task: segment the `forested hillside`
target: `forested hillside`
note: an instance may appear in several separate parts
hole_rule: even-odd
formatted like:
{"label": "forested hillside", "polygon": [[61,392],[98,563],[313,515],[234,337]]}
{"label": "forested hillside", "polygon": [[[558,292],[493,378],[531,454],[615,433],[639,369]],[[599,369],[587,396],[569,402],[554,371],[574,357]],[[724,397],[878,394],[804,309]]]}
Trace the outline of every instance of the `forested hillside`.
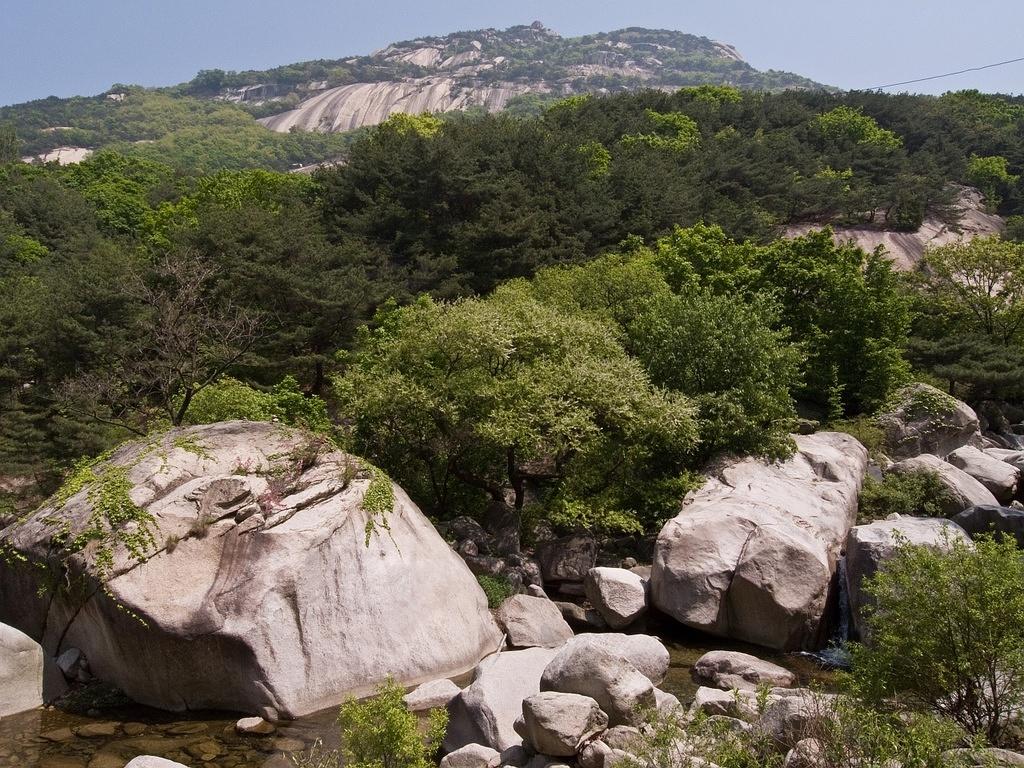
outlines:
{"label": "forested hillside", "polygon": [[[303,423],[333,434],[396,475],[426,509],[443,517],[474,506],[483,494],[540,483],[552,520],[630,529],[662,520],[705,459],[723,450],[779,455],[801,416],[832,423],[874,412],[911,376],[933,381],[976,404],[992,401],[992,420],[1018,420],[1024,385],[1020,332],[1021,235],[1024,102],[964,91],[939,98],[810,92],[748,93],[720,85],[563,100],[533,119],[506,115],[398,116],[354,139],[342,165],[308,176],[257,170],[216,172],[161,163],[141,145],[101,153],[74,167],[20,165],[16,136],[4,131],[0,197],[0,474],[13,499],[27,480],[34,495],[50,490],[73,460],[167,425],[238,415]],[[898,275],[883,256],[834,245],[828,234],[776,241],[780,227],[796,222],[861,222],[907,230],[954,199],[950,184],[972,184],[1010,221],[1007,237],[929,254],[921,274]],[[958,291],[959,276],[982,271],[1005,288],[997,294]]]}
{"label": "forested hillside", "polygon": [[[298,63],[263,71],[203,70],[190,82],[161,89],[117,84],[101,95],[63,99],[54,97],[0,108],[0,124],[10,124],[18,131],[25,156],[42,156],[64,146],[93,151],[105,148],[195,171],[250,168],[282,170],[337,159],[350,137],[320,135],[379,123],[393,112],[509,110],[520,115],[537,115],[543,106],[569,95],[714,83],[755,89],[816,88],[818,84],[793,74],[754,69],[726,44],[679,32],[634,28],[576,38],[564,38],[538,24],[501,30],[477,30],[398,43],[369,55]],[[330,99],[332,107],[321,105],[294,115],[289,110],[323,97]],[[256,122],[263,117],[280,135]]]}

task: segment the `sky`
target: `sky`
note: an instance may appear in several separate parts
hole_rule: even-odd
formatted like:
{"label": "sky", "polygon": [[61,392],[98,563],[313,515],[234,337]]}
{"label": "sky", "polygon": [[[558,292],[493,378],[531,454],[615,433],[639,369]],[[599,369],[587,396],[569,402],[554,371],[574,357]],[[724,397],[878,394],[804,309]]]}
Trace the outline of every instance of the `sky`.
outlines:
{"label": "sky", "polygon": [[[484,0],[362,0],[356,3],[340,0],[3,0],[0,9],[0,105],[50,96],[94,95],[115,84],[170,85],[190,80],[199,69],[260,69],[304,60],[366,54],[391,42],[460,30],[528,24],[538,20],[566,37],[633,26],[674,29],[731,43],[755,68],[788,70],[840,88],[866,88],[1024,57],[1024,0],[1013,0],[698,0],[530,0],[495,3]],[[894,89],[928,93],[967,88],[1018,94],[1024,92],[1024,61],[1015,64]]]}

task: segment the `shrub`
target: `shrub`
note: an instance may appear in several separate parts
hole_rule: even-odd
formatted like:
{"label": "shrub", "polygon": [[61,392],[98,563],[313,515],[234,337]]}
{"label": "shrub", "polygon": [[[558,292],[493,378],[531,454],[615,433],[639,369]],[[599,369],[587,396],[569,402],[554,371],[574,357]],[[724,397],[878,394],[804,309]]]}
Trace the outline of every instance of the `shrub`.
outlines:
{"label": "shrub", "polygon": [[343,765],[347,768],[434,768],[433,756],[444,737],[448,719],[447,710],[435,709],[429,715],[425,734],[421,735],[418,716],[407,709],[403,699],[404,689],[391,678],[379,686],[374,697],[359,701],[351,698],[341,706],[338,719],[343,745],[341,751],[325,751],[318,745],[293,761],[298,768],[339,768]]}
{"label": "shrub", "polygon": [[[954,723],[924,714],[899,715],[869,708],[848,696],[835,697],[815,696],[809,704],[807,722],[792,737],[792,743],[780,744],[760,722],[740,732],[718,719],[700,713],[690,720],[680,712],[650,712],[640,738],[629,747],[636,760],[626,760],[625,767],[689,768],[700,760],[725,768],[779,768],[785,764],[786,750],[802,739],[816,739],[821,745],[820,759],[813,763],[820,768],[849,768],[871,766],[903,765],[918,768],[952,768],[968,764],[966,754],[960,763],[945,753],[963,742],[963,733]],[[768,703],[768,690],[758,695],[758,709],[762,714]]]}
{"label": "shrub", "polygon": [[226,377],[198,392],[193,399],[186,414],[185,421],[191,424],[204,424],[230,420],[267,421],[278,420],[286,424],[303,427],[315,432],[326,433],[331,432],[331,423],[326,410],[326,405],[322,399],[304,394],[293,377],[287,376],[268,392],[260,390],[231,377]]}
{"label": "shrub", "polygon": [[972,545],[957,541],[950,543],[946,553],[903,543],[896,553],[864,587],[875,603],[864,610],[871,644],[853,646],[852,682],[856,691],[865,701],[879,705],[903,704],[947,717],[970,733],[983,736],[995,745],[1003,741],[1009,724],[1024,702],[1024,557],[1009,537],[1000,542],[986,537]]}
{"label": "shrub", "polygon": [[515,593],[512,586],[507,580],[501,577],[486,575],[478,575],[477,579],[487,598],[489,608],[496,609],[506,599]]}
{"label": "shrub", "polygon": [[951,494],[935,472],[916,472],[914,473],[886,475],[881,481],[867,478],[861,491],[858,516],[863,523],[884,518],[894,513],[906,516],[943,517],[945,509],[950,506]]}

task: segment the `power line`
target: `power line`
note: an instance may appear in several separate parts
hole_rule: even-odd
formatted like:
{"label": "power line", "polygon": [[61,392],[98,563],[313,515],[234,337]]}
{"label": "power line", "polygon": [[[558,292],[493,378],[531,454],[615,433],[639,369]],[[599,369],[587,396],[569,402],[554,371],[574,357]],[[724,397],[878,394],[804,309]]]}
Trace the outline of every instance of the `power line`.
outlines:
{"label": "power line", "polygon": [[1024,61],[1023,57],[1008,60],[982,66],[969,68],[953,72],[894,83],[872,87],[864,90],[879,90],[892,87],[934,80],[977,71],[993,68]]}

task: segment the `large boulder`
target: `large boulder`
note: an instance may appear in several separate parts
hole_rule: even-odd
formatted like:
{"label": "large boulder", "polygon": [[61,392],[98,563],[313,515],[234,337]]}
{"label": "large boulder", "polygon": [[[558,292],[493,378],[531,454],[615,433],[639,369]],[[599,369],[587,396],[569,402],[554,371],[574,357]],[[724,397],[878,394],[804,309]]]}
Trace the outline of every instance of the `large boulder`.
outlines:
{"label": "large boulder", "polygon": [[952,516],[969,507],[979,505],[994,505],[998,503],[992,493],[977,480],[962,470],[932,454],[924,454],[905,459],[892,465],[886,470],[886,474],[902,474],[929,473],[934,474],[948,493],[942,512],[947,516]]}
{"label": "large boulder", "polygon": [[999,503],[1009,503],[1015,497],[1020,477],[1020,470],[1012,464],[989,455],[974,446],[963,446],[950,453],[947,457],[947,461],[977,480],[994,495]]}
{"label": "large boulder", "polygon": [[440,762],[440,768],[496,768],[501,764],[500,754],[497,750],[478,744],[469,744],[446,755]]}
{"label": "large boulder", "polygon": [[496,612],[497,621],[508,637],[509,644],[518,648],[533,647],[557,648],[575,634],[563,617],[559,607],[549,599],[522,594],[518,594],[504,600]]}
{"label": "large boulder", "polygon": [[530,696],[540,692],[540,681],[545,668],[556,655],[556,651],[539,647],[513,651],[506,651],[484,660],[477,669],[473,682],[448,704],[449,722],[443,747],[448,752],[476,743],[502,751],[523,742],[514,729],[515,720],[522,714],[522,702]]}
{"label": "large boulder", "polygon": [[531,696],[524,700],[522,706],[523,715],[521,733],[525,741],[537,752],[545,755],[567,757],[574,756],[582,745],[591,737],[605,730],[608,725],[608,717],[600,708],[594,699],[577,694],[546,691]]}
{"label": "large boulder", "polygon": [[719,636],[786,650],[818,646],[823,637],[823,619],[838,555],[856,516],[858,495],[867,469],[867,451],[857,440],[843,433],[822,433],[794,437],[797,452],[785,462],[768,463],[751,457],[709,468],[709,479],[702,488],[686,497],[681,513],[663,527],[656,544],[651,583],[653,605],[685,625]]}
{"label": "large boulder", "polygon": [[971,507],[953,516],[952,521],[965,530],[972,537],[987,533],[1005,534],[1014,537],[1019,547],[1024,548],[1024,509],[989,505]]}
{"label": "large boulder", "polygon": [[583,534],[576,534],[542,542],[536,548],[536,558],[540,565],[542,575],[544,582],[582,582],[588,571],[596,565],[598,545],[594,537]]}
{"label": "large boulder", "polygon": [[584,653],[601,650],[622,657],[656,686],[663,682],[668,671],[670,663],[670,656],[668,650],[658,638],[651,635],[601,632],[579,634],[562,646],[559,650],[566,653]]}
{"label": "large boulder", "polygon": [[540,683],[541,690],[576,694],[592,698],[608,716],[610,725],[641,725],[644,711],[656,708],[657,700],[652,682],[622,655],[595,643],[571,642],[561,649],[544,670]]}
{"label": "large boulder", "polygon": [[969,443],[979,432],[979,422],[977,414],[969,406],[936,388],[924,383],[915,383],[902,388],[889,410],[877,419],[884,432],[887,452],[895,459],[908,458],[922,454],[945,455],[956,449]]}
{"label": "large boulder", "polygon": [[638,574],[622,568],[596,567],[588,572],[584,582],[585,593],[588,599],[612,629],[621,629],[630,625],[646,612],[647,606],[646,581]]}
{"label": "large boulder", "polygon": [[864,581],[874,575],[882,564],[893,556],[901,542],[944,550],[955,541],[970,542],[967,533],[955,523],[942,519],[893,516],[893,518],[851,528],[846,547],[846,574],[850,607],[856,632],[863,637],[865,628],[862,611],[867,599],[863,589]]}
{"label": "large boulder", "polygon": [[695,662],[691,670],[691,675],[698,684],[725,689],[755,690],[762,684],[785,687],[793,685],[796,681],[795,675],[787,669],[742,652],[718,650],[706,653]]}
{"label": "large boulder", "polygon": [[0,717],[37,708],[43,704],[43,689],[44,657],[42,648],[37,643],[20,631],[4,624],[0,624]]}
{"label": "large boulder", "polygon": [[106,460],[76,474],[68,486],[22,522],[0,531],[0,541],[28,561],[69,572],[75,586],[36,598],[44,569],[0,564],[0,618],[23,629],[53,655],[71,646],[83,650],[96,677],[116,685],[137,702],[170,710],[222,709],[256,713],[269,706],[288,718],[333,706],[348,696],[368,693],[390,676],[406,685],[464,673],[495,649],[501,638],[476,579],[402,490],[378,471],[310,434],[275,424],[237,421],[175,430],[121,447]]}

